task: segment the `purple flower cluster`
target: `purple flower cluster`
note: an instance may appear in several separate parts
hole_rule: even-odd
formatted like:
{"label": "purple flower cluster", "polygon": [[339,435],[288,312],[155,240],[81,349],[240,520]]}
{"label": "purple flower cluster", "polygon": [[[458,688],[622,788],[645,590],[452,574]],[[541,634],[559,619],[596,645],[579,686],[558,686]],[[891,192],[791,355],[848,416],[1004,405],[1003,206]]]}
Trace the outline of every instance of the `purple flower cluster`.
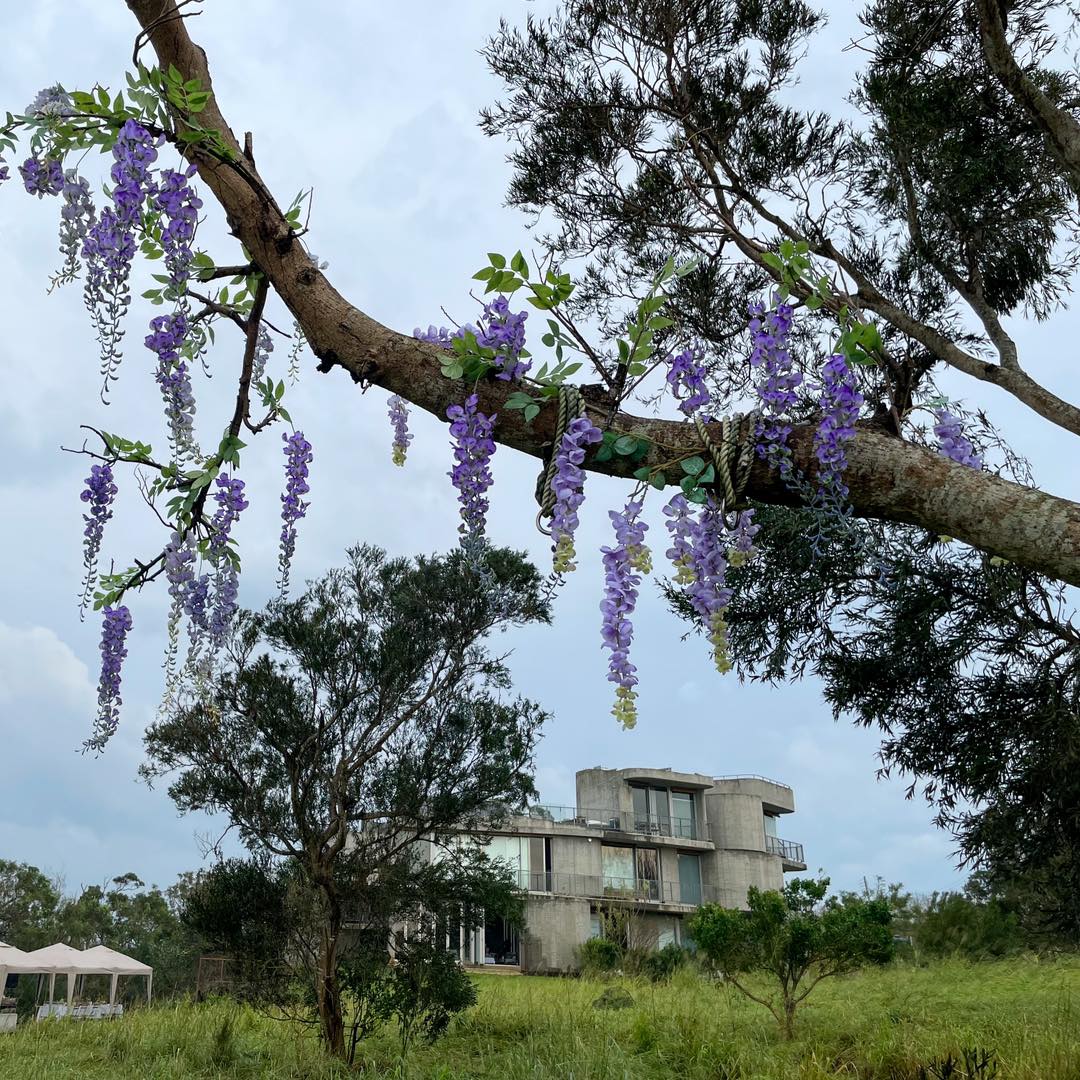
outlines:
{"label": "purple flower cluster", "polygon": [[253,361],[252,376],[253,384],[258,385],[265,377],[267,364],[274,349],[273,341],[269,332],[264,324],[260,324]]}
{"label": "purple flower cluster", "polygon": [[585,471],[582,467],[586,453],[586,446],[600,442],[603,434],[587,417],[581,416],[570,422],[555,455],[555,473],[552,483],[555,501],[551,523],[551,535],[553,540],[554,572],[560,574],[576,569],[574,536],[579,523],[577,512],[584,500]]}
{"label": "purple flower cluster", "polygon": [[96,211],[92,200],[88,179],[78,177],[76,170],[67,170],[62,189],[64,204],[61,210],[60,235],[60,250],[65,260],[56,280],[67,282],[74,280],[80,268],[79,254],[90,229],[96,221]]}
{"label": "purple flower cluster", "polygon": [[784,419],[799,399],[796,391],[802,380],[802,374],[794,370],[792,358],[788,349],[788,341],[792,323],[792,307],[779,301],[774,310],[766,312],[762,303],[751,304],[749,325],[753,346],[749,363],[759,376],[755,389],[764,407],[765,420],[757,425],[756,435],[758,453],[780,471],[785,480],[792,472],[791,455],[787,442],[792,427]]}
{"label": "purple flower cluster", "polygon": [[827,493],[841,500],[847,499],[848,488],[843,479],[847,464],[846,445],[855,434],[855,423],[864,400],[858,389],[854,375],[841,355],[833,355],[822,367],[822,386],[819,403],[823,416],[814,435],[814,450],[819,463],[818,476],[820,487]]}
{"label": "purple flower cluster", "polygon": [[413,438],[408,429],[408,409],[404,399],[395,393],[388,399],[388,413],[393,430],[392,459],[393,463],[398,466],[405,466],[408,448]]}
{"label": "purple flower cluster", "polygon": [[40,198],[46,195],[55,196],[63,190],[64,182],[64,174],[62,164],[59,159],[40,160],[31,156],[19,168],[26,192]]}
{"label": "purple flower cluster", "polygon": [[81,252],[88,269],[85,284],[85,303],[94,316],[102,358],[102,372],[105,377],[105,392],[113,379],[120,360],[119,343],[122,336],[121,321],[130,301],[128,280],[135,249],[134,232],[140,220],[144,203],[156,193],[156,186],[150,170],[161,144],[133,120],[128,120],[121,129],[113,148],[114,163],[110,173],[115,185],[112,194],[113,208],[106,207],[89,230]]}
{"label": "purple flower cluster", "polygon": [[105,525],[112,517],[112,504],[118,491],[110,464],[91,466],[91,475],[85,479],[85,487],[80,496],[81,500],[88,504],[88,513],[84,514],[84,576],[80,610],[84,611],[90,599],[95,581],[97,563]]}
{"label": "purple flower cluster", "polygon": [[231,531],[240,514],[249,505],[244,496],[244,482],[232,476],[219,475],[215,481],[217,490],[213,496],[218,507],[211,522],[208,557],[215,569],[214,580],[214,606],[206,620],[212,647],[217,648],[222,642],[236,612],[239,574],[236,563],[229,549]]}
{"label": "purple flower cluster", "polygon": [[188,181],[197,171],[193,165],[183,172],[167,169],[161,171],[153,201],[154,207],[162,212],[165,222],[161,232],[161,242],[172,286],[179,294],[185,287],[189,277],[192,258],[191,246],[198,222],[198,211],[204,205]]}
{"label": "purple flower cluster", "polygon": [[291,563],[295,550],[297,532],[295,523],[305,516],[309,503],[302,501],[302,496],[309,492],[309,466],[313,459],[312,448],[300,430],[289,436],[282,435],[286,460],[286,491],[281,497],[283,523],[280,536],[279,571],[279,586],[283,595],[288,587]]}
{"label": "purple flower cluster", "polygon": [[129,609],[123,605],[105,608],[100,649],[102,663],[98,691],[98,701],[99,711],[92,738],[87,741],[85,748],[100,752],[117,729],[119,718],[122,664],[127,655],[126,637],[132,626],[132,619]]}
{"label": "purple flower cluster", "polygon": [[733,527],[729,530],[719,505],[711,497],[696,517],[685,496],[679,493],[664,508],[671,545],[666,554],[676,567],[675,583],[687,586],[686,595],[712,646],[715,666],[722,673],[731,670],[732,665],[728,650],[726,611],[733,593],[726,583],[727,568],[742,564],[755,553],[753,541],[760,527],[754,524],[752,509],[740,512]]}
{"label": "purple flower cluster", "polygon": [[638,681],[635,666],[630,662],[629,653],[633,635],[632,615],[636,605],[638,586],[641,580],[639,571],[643,565],[644,537],[648,525],[638,520],[643,502],[629,500],[622,512],[608,511],[615,533],[615,546],[602,548],[605,579],[605,593],[600,606],[602,614],[602,647],[610,650],[608,681],[616,684],[616,699],[613,714],[626,729],[634,727],[637,720],[635,687]]}
{"label": "purple flower cluster", "polygon": [[205,602],[198,612],[198,618],[191,607],[196,582],[195,573],[196,552],[194,543],[190,535],[184,537],[177,531],[173,531],[164,550],[164,568],[169,587],[168,591],[175,608],[182,610],[189,615],[195,625],[205,628]]}
{"label": "purple flower cluster", "polygon": [[458,493],[462,522],[459,528],[464,546],[483,544],[485,533],[485,526],[488,503],[485,493],[492,483],[490,460],[495,450],[495,443],[492,437],[496,416],[487,417],[478,410],[478,397],[474,393],[461,405],[451,405],[447,411],[454,448],[455,466],[449,474]]}
{"label": "purple flower cluster", "polygon": [[964,434],[961,420],[953,414],[942,408],[935,411],[934,434],[938,441],[940,453],[958,463],[974,469],[981,469],[983,465],[981,457],[975,452],[973,444]]}
{"label": "purple flower cluster", "polygon": [[58,83],[38,92],[33,100],[26,108],[26,114],[36,119],[45,119],[70,116],[74,113],[72,100],[70,96]]}
{"label": "purple flower cluster", "polygon": [[711,396],[704,382],[704,366],[700,363],[701,355],[699,350],[687,349],[682,352],[669,357],[666,381],[675,397],[680,400],[678,409],[689,418],[700,408],[707,406],[711,403]]}
{"label": "purple flower cluster", "polygon": [[510,312],[508,298],[500,295],[485,306],[478,326],[467,324],[454,331],[432,325],[425,331],[418,327],[414,329],[414,338],[447,349],[452,349],[452,342],[468,333],[473,333],[479,347],[492,349],[495,353],[494,363],[497,379],[516,382],[531,368],[531,362],[522,358],[525,346],[525,322],[528,315],[527,311]]}
{"label": "purple flower cluster", "polygon": [[145,346],[157,355],[158,361],[155,377],[163,397],[172,445],[177,456],[195,452],[193,433],[195,403],[188,366],[179,354],[188,330],[187,316],[182,308],[170,314],[155,317],[150,324],[151,333],[144,340]]}

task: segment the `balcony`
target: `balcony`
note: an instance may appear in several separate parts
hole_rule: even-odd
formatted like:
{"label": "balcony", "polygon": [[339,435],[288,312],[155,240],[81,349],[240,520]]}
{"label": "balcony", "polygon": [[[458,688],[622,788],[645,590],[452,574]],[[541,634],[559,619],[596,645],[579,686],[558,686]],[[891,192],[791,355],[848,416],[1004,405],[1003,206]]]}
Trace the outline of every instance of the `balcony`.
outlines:
{"label": "balcony", "polygon": [[784,840],[774,836],[766,835],[766,850],[770,853],[778,855],[787,863],[798,864],[805,868],[804,850],[802,844]]}
{"label": "balcony", "polygon": [[698,841],[707,839],[706,831],[696,819],[679,817],[646,815],[612,809],[591,809],[552,805],[536,805],[529,808],[524,816],[535,819],[549,821],[557,825],[571,825],[579,827],[682,840]]}
{"label": "balcony", "polygon": [[535,893],[548,893],[642,904],[695,906],[719,900],[718,890],[698,884],[686,895],[678,882],[644,879],[623,878],[599,875],[552,872],[523,872],[519,873],[518,888]]}

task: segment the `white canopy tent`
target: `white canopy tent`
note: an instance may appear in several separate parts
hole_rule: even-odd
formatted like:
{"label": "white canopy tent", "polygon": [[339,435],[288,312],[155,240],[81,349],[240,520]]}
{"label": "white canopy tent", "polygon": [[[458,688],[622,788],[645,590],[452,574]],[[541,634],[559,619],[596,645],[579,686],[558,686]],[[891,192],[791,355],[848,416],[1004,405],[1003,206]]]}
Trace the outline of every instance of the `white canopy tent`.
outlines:
{"label": "white canopy tent", "polygon": [[110,990],[110,1005],[115,1002],[118,979],[120,975],[141,975],[147,978],[147,1002],[151,1001],[152,985],[152,967],[104,946],[98,946],[82,951],[62,943],[59,943],[26,953],[8,946],[0,948],[0,987],[5,982],[8,974],[36,974],[49,976],[49,1004],[54,1000],[56,975],[63,974],[67,981],[67,1004],[72,1005],[76,977],[84,975],[107,975],[111,977]]}

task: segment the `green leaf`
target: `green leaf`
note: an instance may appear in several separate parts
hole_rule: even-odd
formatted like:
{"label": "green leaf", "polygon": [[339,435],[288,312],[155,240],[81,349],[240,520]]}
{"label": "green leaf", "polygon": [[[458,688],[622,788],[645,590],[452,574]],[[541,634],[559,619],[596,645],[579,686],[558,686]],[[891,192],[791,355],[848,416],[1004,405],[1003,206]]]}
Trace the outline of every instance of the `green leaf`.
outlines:
{"label": "green leaf", "polygon": [[488,281],[495,272],[495,267],[487,266],[478,271],[473,276],[473,280]]}
{"label": "green leaf", "polygon": [[706,468],[697,478],[699,486],[711,483],[715,480],[715,470],[712,464],[709,464]]}
{"label": "green leaf", "polygon": [[681,461],[681,466],[685,474],[690,477],[696,477],[703,472],[706,466],[705,460],[698,456],[694,456]]}
{"label": "green leaf", "polygon": [[780,245],[780,254],[783,259],[787,260],[791,260],[795,253],[795,247],[793,242],[789,239],[784,239]]}
{"label": "green leaf", "polygon": [[636,479],[643,480],[649,480],[651,472],[650,468],[647,466],[643,466],[634,471],[633,475]]}
{"label": "green leaf", "polygon": [[703,488],[696,488],[686,493],[688,500],[696,504],[704,504],[709,496]]}
{"label": "green leaf", "polygon": [[504,256],[498,253],[488,253],[489,263],[495,268],[501,270],[506,267],[506,260]]}
{"label": "green leaf", "polygon": [[520,250],[516,252],[511,261],[511,268],[522,277],[526,279],[529,275],[529,266]]}
{"label": "green leaf", "polygon": [[614,445],[615,452],[622,456],[628,456],[634,454],[638,449],[638,441],[636,437],[632,435],[623,435],[616,439]]}
{"label": "green leaf", "polygon": [[778,272],[784,270],[784,264],[782,259],[774,253],[769,251],[766,251],[761,254],[761,261],[767,266]]}
{"label": "green leaf", "polygon": [[605,462],[611,460],[613,455],[611,444],[605,440],[596,452],[593,459],[597,462]]}
{"label": "green leaf", "polygon": [[540,407],[534,403],[530,403],[523,411],[523,415],[526,422],[530,422],[540,413]]}

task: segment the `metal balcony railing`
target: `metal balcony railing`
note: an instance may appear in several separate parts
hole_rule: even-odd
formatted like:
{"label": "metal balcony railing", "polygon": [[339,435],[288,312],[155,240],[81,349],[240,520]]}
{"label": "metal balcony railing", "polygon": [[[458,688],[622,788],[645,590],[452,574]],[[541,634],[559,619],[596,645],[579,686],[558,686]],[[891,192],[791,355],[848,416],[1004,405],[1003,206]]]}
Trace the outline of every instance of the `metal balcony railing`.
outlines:
{"label": "metal balcony railing", "polygon": [[681,904],[695,905],[719,900],[718,890],[700,885],[682,887],[679,882],[557,872],[523,872],[519,873],[518,888],[535,893],[548,893],[649,904]]}
{"label": "metal balcony railing", "polygon": [[534,805],[527,810],[525,816],[536,819],[546,820],[559,824],[604,830],[693,840],[706,839],[701,825],[695,818],[675,817],[664,815],[643,815],[612,809],[593,809],[553,805]]}
{"label": "metal balcony railing", "polygon": [[781,857],[787,861],[800,863],[805,865],[803,844],[784,840],[774,836],[766,835],[766,850]]}

